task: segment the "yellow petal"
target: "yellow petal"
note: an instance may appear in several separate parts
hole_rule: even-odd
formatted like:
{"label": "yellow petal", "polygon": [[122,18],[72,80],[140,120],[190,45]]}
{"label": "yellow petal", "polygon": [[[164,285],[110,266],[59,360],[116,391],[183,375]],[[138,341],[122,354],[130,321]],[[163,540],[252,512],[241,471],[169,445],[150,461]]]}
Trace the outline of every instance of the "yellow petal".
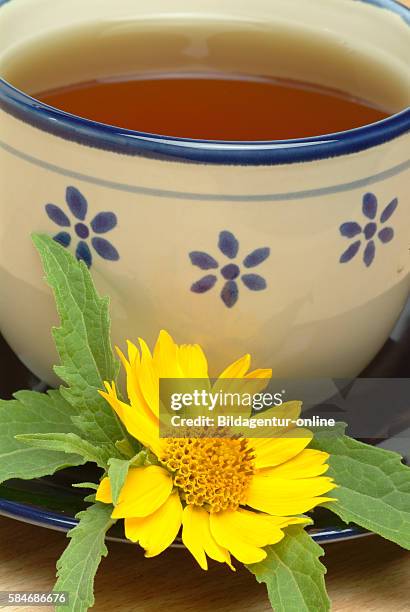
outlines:
{"label": "yellow petal", "polygon": [[[302,406],[302,402],[298,401],[290,401],[282,404],[281,406],[273,407],[261,412],[257,412],[251,416],[252,420],[256,418],[273,419],[279,420],[280,425],[276,426],[267,425],[263,427],[258,427],[258,438],[270,438],[282,435],[291,430],[295,431],[296,427],[294,423],[300,416]],[[284,419],[288,419],[288,425],[286,425]]]}
{"label": "yellow petal", "polygon": [[113,503],[110,482],[108,477],[104,477],[100,483],[96,493],[96,500],[100,502],[109,504]]}
{"label": "yellow petal", "polygon": [[[264,370],[260,369],[247,374],[251,361],[251,356],[247,354],[226,368],[216,381],[213,387],[213,392],[216,393],[222,392],[224,394],[239,394],[240,396],[245,393],[255,394],[264,390],[267,386],[272,373],[269,369]],[[223,406],[225,405],[218,406],[218,414],[232,414],[232,409],[236,408],[237,404]],[[250,407],[245,407],[246,416],[249,416]],[[239,409],[236,413],[239,414]]]}
{"label": "yellow petal", "polygon": [[332,479],[327,477],[302,478],[292,480],[270,476],[264,476],[257,472],[253,477],[249,486],[247,497],[247,505],[260,511],[279,516],[285,516],[302,514],[310,510],[319,504],[330,500],[330,498],[319,497],[337,487]]}
{"label": "yellow petal", "polygon": [[246,373],[246,378],[249,379],[270,379],[272,376],[272,369],[257,369],[253,371],[247,374]]}
{"label": "yellow petal", "polygon": [[159,378],[178,378],[183,376],[178,361],[178,350],[180,349],[168,332],[161,330],[154,349],[153,358],[153,364]]}
{"label": "yellow petal", "polygon": [[165,438],[159,438],[159,425],[153,425],[151,421],[143,414],[134,414],[135,409],[131,408],[128,414],[124,415],[124,424],[131,435],[136,438],[145,446],[151,450],[159,459],[163,456],[167,443]]}
{"label": "yellow petal", "polygon": [[150,409],[156,417],[158,417],[159,411],[159,374],[154,366],[153,358],[147,345],[143,339],[139,338],[139,341],[141,349],[141,357],[140,364],[137,375],[140,388],[146,402]]}
{"label": "yellow petal", "polygon": [[118,399],[115,384],[113,382],[111,386],[107,381],[104,383],[107,391],[105,392],[100,390],[99,393],[111,406],[117,415],[127,428],[126,421],[130,416],[131,407],[127,404]]}
{"label": "yellow petal", "polygon": [[[266,389],[272,377],[272,369],[257,369],[245,375],[244,379],[245,383],[243,390],[243,392],[248,392],[252,394],[260,393]],[[246,381],[253,381],[250,384]]]}
{"label": "yellow petal", "polygon": [[292,479],[305,478],[309,478],[322,475],[330,468],[326,462],[330,456],[327,453],[312,449],[305,449],[295,457],[275,467],[263,469],[259,474],[263,476],[272,476],[280,478]]}
{"label": "yellow petal", "polygon": [[202,348],[197,344],[193,345],[181,345],[178,350],[178,357],[182,378],[208,378],[208,363]]}
{"label": "yellow petal", "polygon": [[171,493],[173,486],[172,478],[168,472],[163,468],[159,466],[147,466],[149,467],[131,468],[128,473],[125,483],[120,494],[118,503],[113,512],[112,518],[124,518],[145,517],[156,511],[168,498]]}
{"label": "yellow petal", "polygon": [[217,544],[212,535],[210,529],[210,515],[205,509],[189,505],[185,507],[183,514],[183,522],[182,541],[194,557],[203,570],[208,570],[208,565],[206,555],[215,560],[222,563],[227,563],[233,569],[231,564],[229,552],[225,549]]}
{"label": "yellow petal", "polygon": [[108,401],[128,431],[133,437],[141,442],[145,446],[151,449],[158,457],[162,456],[167,440],[159,438],[159,425],[154,424],[154,422],[146,416],[144,412],[138,410],[134,407],[127,404],[118,399],[115,386],[105,382],[107,392],[99,391],[100,395]]}
{"label": "yellow petal", "polygon": [[125,533],[127,538],[133,542],[138,542],[146,552],[146,557],[152,557],[158,555],[171,545],[175,539],[179,531],[182,520],[182,505],[178,493],[174,492],[168,498],[154,513],[142,518],[125,518]]}
{"label": "yellow petal", "polygon": [[259,393],[266,389],[272,377],[272,369],[257,369],[245,375],[244,380],[248,381],[252,380],[252,383],[246,386],[245,390],[253,394]]}
{"label": "yellow petal", "polygon": [[255,467],[259,469],[276,466],[296,456],[309,444],[314,435],[309,430],[300,428],[289,431],[280,436],[271,438],[251,438],[248,445],[255,450]]}
{"label": "yellow petal", "polygon": [[[302,401],[289,401],[285,402],[279,406],[274,406],[262,412],[258,412],[251,417],[254,418],[258,418],[262,417],[267,418],[288,419],[291,421],[295,421],[299,418],[301,411],[302,405]],[[295,426],[290,423],[290,427],[295,427]]]}
{"label": "yellow petal", "polygon": [[[246,380],[244,377],[249,368],[251,359],[249,354],[247,354],[226,368],[215,382],[212,388],[212,392],[216,394],[220,393],[224,395],[232,394],[239,398],[246,390]],[[231,414],[234,409],[236,414],[240,414],[239,410],[243,410],[243,408],[238,408],[238,400],[229,400],[226,405],[223,403],[217,406],[217,413],[222,415],[227,414]],[[249,407],[245,407],[246,415],[247,417],[249,413]],[[253,392],[253,386],[251,384]]]}
{"label": "yellow petal", "polygon": [[296,517],[290,516],[286,517],[270,516],[271,515],[263,515],[269,520],[270,524],[274,525],[282,529],[290,525],[299,524],[307,525],[313,523],[312,519],[305,517]]}
{"label": "yellow petal", "polygon": [[120,358],[122,364],[124,368],[125,369],[130,365],[127,359],[121,349],[117,346],[115,346],[115,351],[116,349],[117,354]]}
{"label": "yellow petal", "polygon": [[133,366],[135,363],[140,361],[140,353],[136,345],[129,340],[127,340],[128,355],[128,359],[131,366]]}
{"label": "yellow petal", "polygon": [[140,388],[139,380],[140,360],[138,349],[128,341],[128,350],[130,357],[130,361],[128,361],[122,351],[116,346],[116,350],[122,362],[126,374],[127,394],[131,405],[135,408],[143,411],[149,417],[154,419],[154,416],[147,404]]}
{"label": "yellow petal", "polygon": [[[261,562],[267,555],[266,551],[262,549],[267,545],[277,543],[285,536],[281,528],[287,525],[286,520],[274,520],[266,515],[240,509],[236,511],[227,511],[210,514],[210,528],[213,536],[219,545],[225,548],[235,557],[244,564]],[[296,520],[305,522],[304,518]]]}
{"label": "yellow petal", "polygon": [[126,373],[127,387],[127,392],[131,405],[137,409],[144,412],[154,423],[158,423],[158,389],[159,381],[153,363],[153,359],[148,347],[144,341],[140,338],[141,352],[141,356],[137,347],[129,341],[127,341],[128,349],[128,360],[117,346],[117,352],[120,357]]}
{"label": "yellow petal", "polygon": [[229,378],[233,379],[234,378],[241,378],[245,376],[249,369],[251,361],[251,358],[249,354],[247,354],[242,357],[230,365],[220,374],[219,379]]}

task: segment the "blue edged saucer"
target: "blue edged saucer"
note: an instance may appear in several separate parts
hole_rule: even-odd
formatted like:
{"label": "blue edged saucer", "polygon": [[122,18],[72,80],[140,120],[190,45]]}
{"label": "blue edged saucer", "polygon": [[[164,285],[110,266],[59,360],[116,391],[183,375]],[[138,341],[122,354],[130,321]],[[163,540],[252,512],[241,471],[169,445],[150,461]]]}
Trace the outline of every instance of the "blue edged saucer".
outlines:
{"label": "blue edged saucer", "polygon": [[[60,472],[52,477],[29,481],[11,480],[0,486],[0,515],[28,523],[56,530],[67,531],[74,527],[77,523],[75,515],[87,506],[82,498],[89,493],[83,489],[75,489],[71,487],[72,482],[86,481],[99,476],[93,466],[83,466],[79,468],[71,468]],[[337,517],[324,509],[320,509],[314,514],[315,526],[309,529],[312,536],[318,543],[328,543],[370,535],[369,533],[354,526],[347,526],[338,521]],[[127,543],[121,526],[117,524],[110,531],[109,539]],[[176,541],[175,546],[182,545]]]}

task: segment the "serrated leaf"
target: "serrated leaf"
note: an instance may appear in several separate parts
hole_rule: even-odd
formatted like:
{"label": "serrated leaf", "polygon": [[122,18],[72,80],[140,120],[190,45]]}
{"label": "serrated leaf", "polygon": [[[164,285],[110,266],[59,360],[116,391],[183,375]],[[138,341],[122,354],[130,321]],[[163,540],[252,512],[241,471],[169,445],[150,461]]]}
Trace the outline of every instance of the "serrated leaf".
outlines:
{"label": "serrated leaf", "polygon": [[57,573],[58,579],[53,591],[67,591],[69,595],[69,605],[56,606],[56,612],[84,612],[94,605],[93,587],[95,575],[102,558],[108,554],[105,542],[106,533],[115,522],[111,517],[112,507],[98,502],[76,516],[79,520],[79,525],[69,532],[70,543],[57,563]]}
{"label": "serrated leaf", "polygon": [[255,575],[258,582],[266,584],[271,605],[275,612],[325,612],[330,610],[330,603],[326,590],[324,578],[326,569],[318,559],[324,554],[323,549],[315,543],[302,527],[298,526],[287,527],[284,539],[277,544],[265,548],[268,554],[266,559],[259,563],[245,566]]}
{"label": "serrated leaf", "polygon": [[120,493],[124,485],[129,469],[130,465],[130,461],[119,459],[113,458],[109,460],[109,465],[108,474],[111,488],[113,503],[117,504]]}
{"label": "serrated leaf", "polygon": [[37,434],[24,434],[16,436],[16,439],[30,446],[40,448],[47,450],[57,451],[67,453],[74,453],[80,455],[86,462],[94,462],[101,468],[106,469],[108,465],[108,461],[109,457],[104,449],[94,445],[73,433],[39,433]]}
{"label": "serrated leaf", "polygon": [[111,457],[120,456],[114,442],[125,437],[114,413],[105,400],[98,394],[98,390],[103,388],[105,380],[111,381],[116,379],[118,368],[113,355],[110,338],[109,300],[99,296],[95,288],[89,271],[83,262],[77,261],[69,251],[58,244],[51,237],[44,235],[34,235],[33,240],[40,254],[48,282],[54,293],[61,326],[52,331],[61,363],[55,370],[57,374],[68,386],[61,388],[61,393],[70,404],[78,409],[78,415],[73,418],[75,424],[90,442],[108,447]]}
{"label": "serrated leaf", "polygon": [[47,394],[29,391],[21,391],[15,395],[15,400],[0,400],[0,482],[13,478],[28,479],[50,475],[59,470],[69,466],[76,466],[85,463],[84,458],[75,453],[68,454],[35,448],[31,448],[19,441],[14,436],[34,432],[56,432],[61,433],[73,431],[74,427],[70,416],[77,412],[65,400],[58,391],[49,391]]}
{"label": "serrated leaf", "polygon": [[346,436],[330,436],[328,432],[317,432],[310,446],[330,454],[328,475],[334,478],[339,487],[333,490],[331,496],[338,501],[326,504],[329,510],[336,514],[346,523],[352,522],[398,544],[406,549],[410,549],[410,468],[401,463],[401,457],[396,453],[364,444]]}

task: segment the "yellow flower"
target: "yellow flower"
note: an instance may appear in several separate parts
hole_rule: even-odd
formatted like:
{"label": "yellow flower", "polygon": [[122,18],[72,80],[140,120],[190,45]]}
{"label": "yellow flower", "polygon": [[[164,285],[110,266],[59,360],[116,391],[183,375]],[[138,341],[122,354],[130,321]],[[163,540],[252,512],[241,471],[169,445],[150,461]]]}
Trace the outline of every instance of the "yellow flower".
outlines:
{"label": "yellow flower", "polygon": [[[207,557],[229,565],[232,569],[231,555],[247,565],[261,561],[267,556],[264,547],[279,542],[284,536],[284,528],[292,524],[307,524],[309,519],[299,516],[331,498],[323,496],[335,487],[331,478],[322,476],[328,469],[326,453],[306,448],[313,436],[309,430],[301,430],[298,436],[286,433],[272,438],[159,438],[159,378],[208,378],[208,363],[199,345],[177,345],[167,332],[161,331],[152,356],[144,340],[139,340],[140,350],[128,341],[128,359],[119,351],[126,373],[129,404],[118,399],[115,385],[106,383],[106,392],[101,391],[129,432],[156,456],[158,463],[139,467],[131,467],[112,514],[113,518],[124,519],[127,539],[138,543],[145,549],[147,558],[158,555],[172,544],[182,526],[182,540],[202,568],[207,570]],[[250,356],[246,355],[227,368],[218,378],[261,379],[265,386],[272,370],[256,370],[250,373]],[[113,503],[109,478],[105,477],[101,482],[96,495],[97,501]],[[289,402],[283,405],[287,416],[297,419],[301,406],[300,402]]]}

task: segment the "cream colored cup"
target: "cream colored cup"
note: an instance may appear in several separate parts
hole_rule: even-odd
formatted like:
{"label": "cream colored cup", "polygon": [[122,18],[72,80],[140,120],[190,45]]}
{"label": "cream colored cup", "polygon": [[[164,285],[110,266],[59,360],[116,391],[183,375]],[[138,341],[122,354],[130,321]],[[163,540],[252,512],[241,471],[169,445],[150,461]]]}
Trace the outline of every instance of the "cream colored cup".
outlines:
{"label": "cream colored cup", "polygon": [[[330,376],[345,377],[357,375],[374,357],[388,337],[408,297],[410,218],[409,181],[409,108],[371,126],[327,136],[279,142],[206,142],[144,134],[97,124],[46,107],[2,81],[0,91],[0,161],[1,183],[0,220],[0,330],[20,358],[41,378],[55,383],[51,368],[56,359],[49,328],[57,322],[54,304],[30,238],[32,232],[47,232],[88,262],[99,291],[112,297],[113,340],[120,345],[141,335],[152,345],[161,327],[170,331],[179,343],[201,342],[215,373],[246,351],[252,354],[255,366],[272,367],[278,377]],[[266,27],[303,28],[312,34],[312,60],[318,59],[318,77],[329,86],[339,75],[320,72],[317,36],[328,36],[353,53],[370,53],[389,69],[390,74],[402,75],[401,95],[410,98],[409,49],[410,45],[409,10],[389,0],[370,2],[346,0],[217,0],[183,2],[160,0],[137,4],[134,0],[11,0],[0,4],[0,65],[7,69],[7,57],[29,38],[45,31],[100,20],[121,24],[144,19],[166,23],[181,19],[212,19],[243,28]],[[393,85],[386,82],[386,97],[394,97]]]}

